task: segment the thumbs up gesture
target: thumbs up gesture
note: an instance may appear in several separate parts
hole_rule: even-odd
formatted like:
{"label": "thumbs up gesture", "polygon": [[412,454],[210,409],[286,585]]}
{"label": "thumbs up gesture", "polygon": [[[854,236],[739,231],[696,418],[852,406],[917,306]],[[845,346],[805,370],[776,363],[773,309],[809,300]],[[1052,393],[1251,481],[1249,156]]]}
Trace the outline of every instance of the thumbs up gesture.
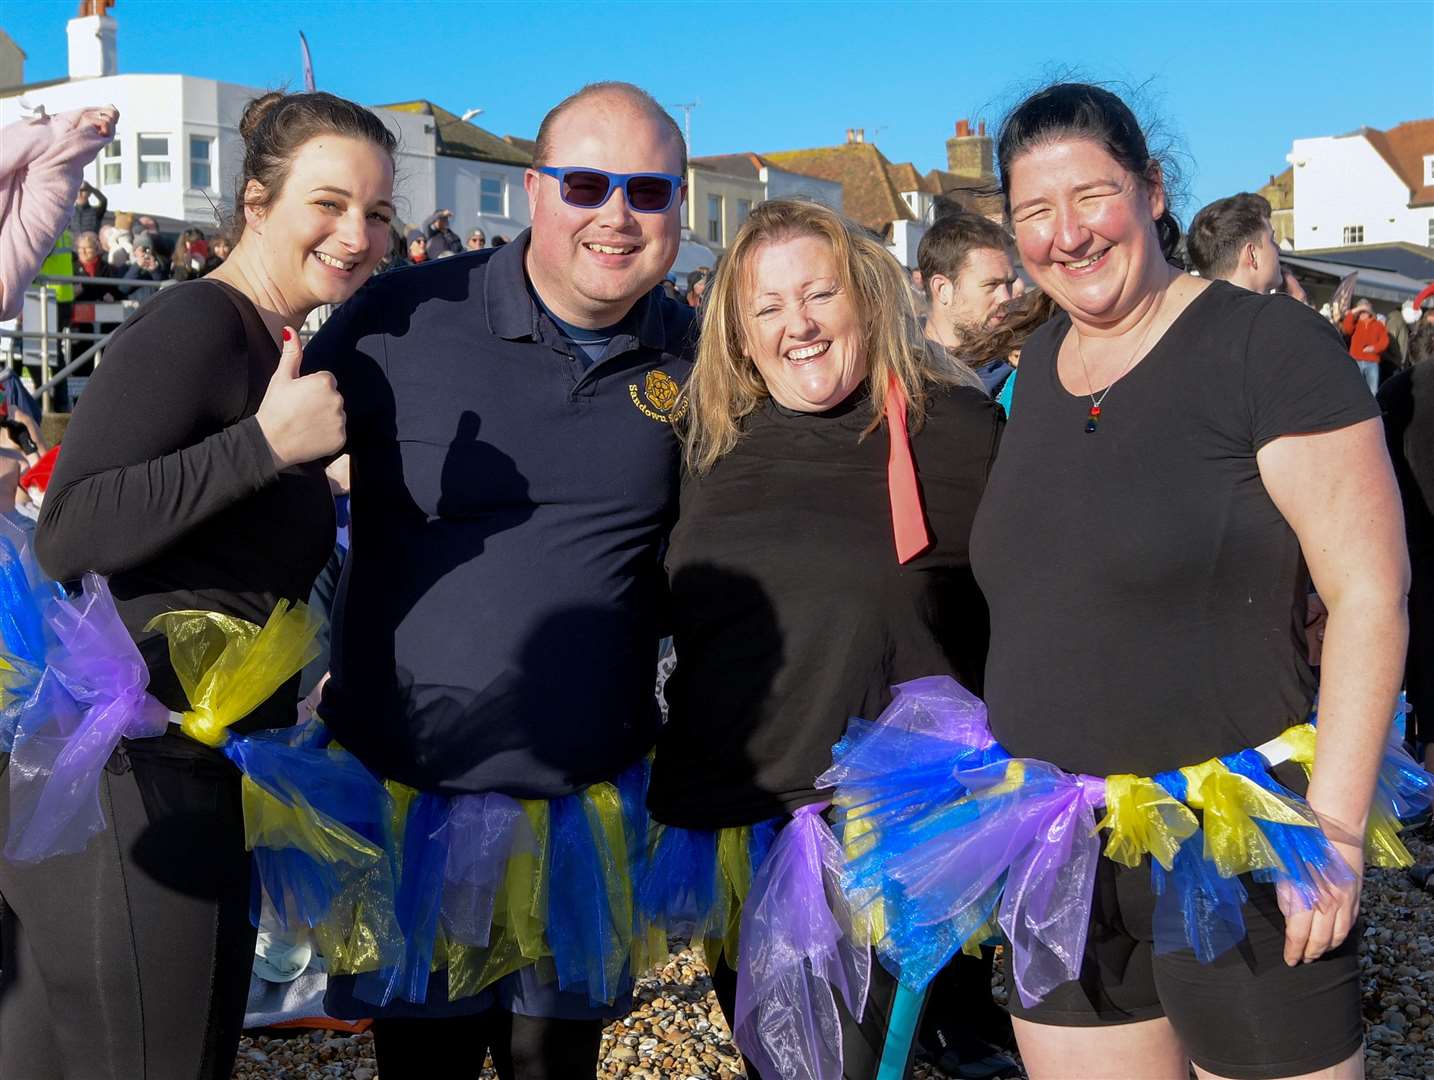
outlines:
{"label": "thumbs up gesture", "polygon": [[343,400],[333,376],[325,371],[301,376],[302,350],[296,331],[286,326],[283,331],[284,344],[278,365],[270,381],[256,417],[279,470],[329,456],[342,450],[346,440],[346,420]]}

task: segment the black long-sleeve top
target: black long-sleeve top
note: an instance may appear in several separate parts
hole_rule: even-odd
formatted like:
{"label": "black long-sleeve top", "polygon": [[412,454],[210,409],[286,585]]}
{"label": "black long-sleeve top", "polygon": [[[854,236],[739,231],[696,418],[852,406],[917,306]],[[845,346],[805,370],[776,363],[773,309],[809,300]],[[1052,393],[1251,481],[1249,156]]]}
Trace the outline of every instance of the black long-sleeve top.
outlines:
{"label": "black long-sleeve top", "polygon": [[968,540],[1004,421],[1000,410],[978,389],[953,387],[934,390],[926,423],[910,440],[933,544],[904,566],[896,560],[887,479],[888,439],[885,429],[861,439],[872,413],[865,390],[823,413],[794,413],[767,401],[748,417],[742,439],[707,475],[686,480],[666,560],[672,598],[676,670],[665,686],[670,718],[658,737],[649,798],[651,814],[665,824],[698,830],[752,824],[825,798],[813,785],[853,716],[874,720],[890,702],[892,685],[923,676],[950,675],[979,694],[988,636],[988,614],[969,565]]}
{"label": "black long-sleeve top", "polygon": [[[305,600],[332,547],[335,527],[332,502],[321,464],[311,463],[279,472],[255,416],[278,362],[279,350],[250,300],[219,281],[198,281],[164,290],[116,332],[68,427],[36,534],[37,554],[44,570],[59,581],[74,580],[90,569],[107,576],[120,614],[151,670],[150,691],[176,712],[188,706],[169,664],[166,638],[142,629],[156,613],[190,609],[223,612],[262,625],[279,599]],[[236,728],[246,730],[292,723],[294,695],[281,691]]]}

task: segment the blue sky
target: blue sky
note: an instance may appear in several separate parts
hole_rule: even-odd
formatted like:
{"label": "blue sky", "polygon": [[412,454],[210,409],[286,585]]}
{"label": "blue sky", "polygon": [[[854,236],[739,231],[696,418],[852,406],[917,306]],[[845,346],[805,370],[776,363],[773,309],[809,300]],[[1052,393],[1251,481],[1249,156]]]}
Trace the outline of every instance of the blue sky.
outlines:
{"label": "blue sky", "polygon": [[[532,136],[546,108],[585,82],[612,77],[638,82],[666,103],[701,101],[691,118],[694,154],[799,148],[840,143],[847,127],[861,127],[893,162],[911,160],[921,172],[944,165],[944,144],[959,117],[997,119],[1026,89],[1062,73],[1142,87],[1145,111],[1161,118],[1182,152],[1189,195],[1182,217],[1213,198],[1258,185],[1283,167],[1291,139],[1434,116],[1434,4],[1429,1],[1337,3],[1001,3],[683,2],[498,3],[349,0],[345,3],[123,0],[115,7],[121,72],[179,72],[260,87],[302,84],[297,31],[309,38],[320,88],[372,104],[426,97],[455,112],[482,106],[476,122],[494,132]],[[65,75],[65,23],[79,9],[76,0],[3,0],[0,24],[28,54],[27,81]]]}

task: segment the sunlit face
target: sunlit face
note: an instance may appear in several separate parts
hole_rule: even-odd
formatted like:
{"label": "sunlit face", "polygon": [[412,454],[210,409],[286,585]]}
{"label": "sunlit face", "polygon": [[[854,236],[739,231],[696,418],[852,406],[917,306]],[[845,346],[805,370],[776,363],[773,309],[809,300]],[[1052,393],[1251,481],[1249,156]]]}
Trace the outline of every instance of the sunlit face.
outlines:
{"label": "sunlit face", "polygon": [[387,248],[389,223],[392,219],[393,168],[391,159],[381,148],[368,141],[329,134],[316,137],[303,144],[295,154],[281,193],[265,211],[248,210],[248,229],[256,234],[263,264],[272,283],[293,311],[346,300],[370,275]]}
{"label": "sunlit face", "polygon": [[1115,323],[1130,314],[1153,288],[1165,264],[1154,225],[1166,208],[1162,186],[1130,173],[1099,144],[1081,137],[1031,147],[1011,164],[1009,188],[1012,224],[1022,261],[1035,283],[1077,320],[1103,325]]}
{"label": "sunlit face", "polygon": [[222,237],[218,237],[211,242],[210,249],[212,254],[221,261],[227,259],[231,250],[231,246],[228,240]]}
{"label": "sunlit face", "polygon": [[419,237],[410,241],[408,247],[410,259],[421,261],[426,257],[426,239]]}
{"label": "sunlit face", "polygon": [[[533,223],[526,260],[528,274],[544,303],[562,318],[577,325],[595,327],[613,325],[661,281],[674,263],[680,242],[681,196],[663,213],[632,212],[621,189],[613,192],[602,206],[591,210],[563,202],[558,179],[529,170],[524,179]],[[619,94],[591,97],[569,108],[552,126],[548,165],[555,167],[589,167],[613,173],[681,173],[681,145],[669,126],[637,109]]]}
{"label": "sunlit face", "polygon": [[783,407],[802,412],[820,412],[840,404],[863,382],[868,370],[860,317],[855,300],[842,285],[832,246],[823,238],[807,235],[761,245],[753,254],[740,299],[747,349],[772,398]]}
{"label": "sunlit face", "polygon": [[74,250],[77,257],[84,262],[89,262],[99,259],[99,249],[97,244],[91,237],[86,236],[80,238],[76,241]]}
{"label": "sunlit face", "polygon": [[997,325],[1005,319],[1005,304],[1014,296],[1013,287],[1018,282],[1009,253],[1003,249],[979,248],[968,253],[954,279],[939,275],[932,275],[933,316],[945,319],[956,338],[981,332]]}

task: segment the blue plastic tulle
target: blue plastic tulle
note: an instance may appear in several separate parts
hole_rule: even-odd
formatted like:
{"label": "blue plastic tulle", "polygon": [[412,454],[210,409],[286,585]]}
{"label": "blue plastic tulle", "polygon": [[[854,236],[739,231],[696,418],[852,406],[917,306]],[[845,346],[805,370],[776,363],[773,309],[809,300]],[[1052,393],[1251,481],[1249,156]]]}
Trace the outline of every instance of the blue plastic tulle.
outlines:
{"label": "blue plastic tulle", "polygon": [[600,817],[581,794],[550,800],[550,871],[548,877],[548,911],[546,929],[560,988],[566,991],[584,991],[593,1001],[612,1001],[618,995],[630,948],[634,922],[630,911],[615,911],[609,887],[615,876],[616,853],[610,850]]}
{"label": "blue plastic tulle", "polygon": [[1406,751],[1398,732],[1391,729],[1377,782],[1376,801],[1382,801],[1394,816],[1403,823],[1412,820],[1434,805],[1434,776],[1419,765]]}
{"label": "blue plastic tulle", "polygon": [[879,845],[850,861],[845,886],[859,898],[875,894],[888,899],[886,934],[876,943],[884,961],[909,986],[920,990],[960,946],[983,929],[999,896],[998,921],[1012,943],[1017,990],[1028,1004],[1040,999],[1053,987],[1078,976],[1088,927],[1091,892],[1100,847],[1093,810],[1104,787],[1098,779],[1075,777],[1041,761],[1023,760],[988,764],[958,773],[957,780],[971,795],[915,819],[884,829]]}
{"label": "blue plastic tulle", "polygon": [[0,517],[0,753],[11,750],[21,708],[37,687],[45,665],[46,654],[54,643],[43,618],[43,605],[53,591],[45,582],[34,563],[24,536],[20,531]]}
{"label": "blue plastic tulle", "polygon": [[1268,771],[1268,765],[1255,749],[1247,749],[1221,759],[1230,771],[1247,777],[1256,784],[1279,797],[1308,817],[1308,825],[1298,826],[1262,819],[1255,819],[1279,858],[1280,866],[1274,869],[1255,870],[1252,876],[1256,881],[1286,885],[1303,906],[1310,908],[1335,889],[1353,883],[1354,874],[1330,843],[1305,801],[1278,782]]}
{"label": "blue plastic tulle", "polygon": [[717,831],[663,827],[658,835],[641,877],[637,878],[636,901],[641,919],[646,923],[662,929],[669,938],[683,938],[695,942],[705,939],[719,939],[725,934],[730,916],[729,890],[720,886],[717,852]]}
{"label": "blue plastic tulle", "polygon": [[[221,750],[245,775],[246,844],[253,850],[257,882],[268,897],[278,926],[289,933],[316,926],[339,915],[340,900],[360,888],[392,891],[387,842],[393,810],[389,794],[355,757],[341,750],[321,747],[322,735],[306,727],[263,732],[252,735],[231,734]],[[390,962],[397,947],[396,927],[389,928]],[[258,926],[257,901],[250,915]]]}
{"label": "blue plastic tulle", "polygon": [[[1155,950],[1159,955],[1190,947],[1200,961],[1208,963],[1241,941],[1247,935],[1242,910],[1248,895],[1238,877],[1223,878],[1203,856],[1204,835],[1199,830],[1184,842],[1177,851],[1172,869],[1168,874],[1157,859],[1150,859],[1152,888],[1157,898],[1153,919]],[[1158,774],[1154,779],[1175,799],[1184,802],[1188,795],[1185,777],[1177,771]]]}
{"label": "blue plastic tulle", "polygon": [[421,1005],[426,999],[443,897],[449,838],[448,827],[449,799],[435,793],[417,793],[408,810],[402,837],[395,914],[404,941],[401,962],[359,974],[354,982],[354,996],[381,1007],[398,998]]}

